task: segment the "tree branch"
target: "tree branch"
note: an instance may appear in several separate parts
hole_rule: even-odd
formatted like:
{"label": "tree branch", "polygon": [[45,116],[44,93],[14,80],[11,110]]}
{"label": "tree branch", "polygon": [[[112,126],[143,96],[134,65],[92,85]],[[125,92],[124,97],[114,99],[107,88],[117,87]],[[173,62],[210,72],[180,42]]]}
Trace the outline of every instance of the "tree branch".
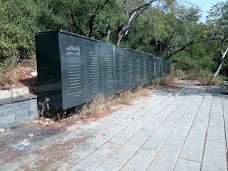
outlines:
{"label": "tree branch", "polygon": [[133,15],[134,12],[137,12],[137,15],[141,14],[148,6],[152,4],[152,2],[156,1],[158,0],[150,0],[149,2],[144,4],[144,5],[137,7],[130,12],[129,15],[129,16]]}
{"label": "tree branch", "polygon": [[127,10],[125,5],[127,0],[124,0],[122,1],[123,5],[123,9],[126,14],[128,18],[128,19],[127,23],[123,26],[121,30],[119,31],[118,38],[116,45],[119,46],[121,41],[125,35],[126,36],[128,34],[129,28],[132,22],[145,10],[146,10],[147,7],[153,3],[151,2],[158,1],[156,0],[151,0],[143,5],[139,6],[138,5],[134,8],[136,9],[130,10],[130,12],[127,11],[129,10]]}
{"label": "tree branch", "polygon": [[90,17],[89,22],[89,32],[88,37],[92,37],[94,33],[93,32],[94,21],[97,14],[98,15],[100,13],[110,0],[105,0],[105,2],[101,5],[97,5],[96,9],[93,15]]}
{"label": "tree branch", "polygon": [[74,13],[75,13],[72,7],[70,7],[71,13],[70,14],[71,20],[72,18],[74,28],[79,32],[79,34],[86,36],[86,34],[78,27],[74,18]]}
{"label": "tree branch", "polygon": [[173,46],[170,46],[171,40],[172,40],[174,35],[176,31],[176,29],[174,29],[168,41],[167,46],[167,56],[169,51],[169,49]]}
{"label": "tree branch", "polygon": [[222,40],[221,45],[221,51],[220,51],[222,55],[224,46],[226,40],[228,37],[228,32],[226,32],[225,35]]}
{"label": "tree branch", "polygon": [[165,58],[168,59],[170,58],[177,53],[183,50],[187,47],[195,43],[196,42],[191,42],[187,44],[181,48],[172,53]]}

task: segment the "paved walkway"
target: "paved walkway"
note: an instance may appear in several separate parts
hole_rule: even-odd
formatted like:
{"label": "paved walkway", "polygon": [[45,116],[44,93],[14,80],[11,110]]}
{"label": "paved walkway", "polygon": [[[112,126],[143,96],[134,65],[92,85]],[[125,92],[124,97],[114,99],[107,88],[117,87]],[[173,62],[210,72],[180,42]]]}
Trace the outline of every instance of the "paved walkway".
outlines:
{"label": "paved walkway", "polygon": [[135,101],[133,105],[125,107],[104,118],[86,125],[76,126],[70,127],[66,133],[45,139],[38,143],[35,142],[31,147],[23,152],[24,156],[10,160],[12,162],[4,162],[3,158],[0,161],[0,170],[51,170],[89,171],[93,170],[102,171],[115,171],[119,170],[126,171],[136,170],[141,171],[167,171],[171,170],[180,171],[191,171],[204,170],[208,171],[227,170],[226,151],[227,151],[226,132],[228,133],[228,95],[221,95],[221,88],[214,88],[196,87],[192,86],[179,89],[171,89],[155,91],[148,97]]}

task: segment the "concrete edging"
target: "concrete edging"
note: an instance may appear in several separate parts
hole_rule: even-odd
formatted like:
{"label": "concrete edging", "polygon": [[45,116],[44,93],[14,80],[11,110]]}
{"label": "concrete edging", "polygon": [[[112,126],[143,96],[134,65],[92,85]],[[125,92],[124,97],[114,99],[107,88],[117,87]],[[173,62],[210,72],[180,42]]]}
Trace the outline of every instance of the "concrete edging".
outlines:
{"label": "concrete edging", "polygon": [[5,129],[23,124],[30,121],[34,120],[38,117],[37,96],[30,94],[29,95],[29,91],[28,87],[24,87],[22,88],[15,88],[8,90],[1,90],[0,93],[0,127],[1,129]]}
{"label": "concrete edging", "polygon": [[21,96],[29,93],[29,88],[27,87],[23,87],[21,88],[15,88],[7,90],[0,90],[0,99],[11,98],[18,96]]}

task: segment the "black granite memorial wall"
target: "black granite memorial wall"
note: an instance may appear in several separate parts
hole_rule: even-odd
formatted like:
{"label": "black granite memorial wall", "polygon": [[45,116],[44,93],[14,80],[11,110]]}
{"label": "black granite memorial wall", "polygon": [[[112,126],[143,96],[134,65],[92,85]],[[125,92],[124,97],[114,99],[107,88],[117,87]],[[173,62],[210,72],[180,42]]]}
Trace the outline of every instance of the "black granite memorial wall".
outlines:
{"label": "black granite memorial wall", "polygon": [[36,35],[36,51],[38,75],[38,100],[43,102],[45,97],[51,98],[50,107],[54,109],[67,109],[86,103],[99,94],[108,95],[114,94],[119,91],[131,89],[142,85],[151,83],[156,79],[170,73],[170,62],[161,58],[122,48],[106,44],[100,41],[81,36],[62,30],[55,31],[38,33]]}

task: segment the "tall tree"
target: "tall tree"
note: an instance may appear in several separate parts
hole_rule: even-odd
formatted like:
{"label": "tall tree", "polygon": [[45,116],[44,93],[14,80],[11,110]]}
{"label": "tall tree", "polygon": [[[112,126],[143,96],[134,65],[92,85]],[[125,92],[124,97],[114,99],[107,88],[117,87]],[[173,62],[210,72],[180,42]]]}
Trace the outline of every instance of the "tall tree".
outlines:
{"label": "tall tree", "polygon": [[123,37],[127,35],[129,31],[129,29],[133,21],[143,12],[154,2],[158,0],[151,0],[147,1],[143,0],[138,0],[129,2],[128,0],[122,0],[122,4],[123,10],[127,17],[127,21],[126,22],[122,27],[118,34],[117,46],[119,46],[121,41],[123,38]]}
{"label": "tall tree", "polygon": [[215,46],[218,46],[218,53],[220,57],[219,61],[218,62],[217,68],[213,75],[211,79],[213,80],[216,78],[220,71],[225,61],[227,60],[228,56],[228,1],[224,2],[220,2],[212,7],[209,13],[207,22],[210,27],[211,39],[214,42]]}
{"label": "tall tree", "polygon": [[98,39],[101,39],[107,35],[107,28],[113,26],[112,22],[114,23],[118,23],[118,19],[121,20],[121,17],[117,19],[115,15],[116,10],[120,9],[117,0],[86,0],[86,4],[84,0],[46,0],[48,1],[36,0],[41,2],[38,3],[43,5],[43,12],[41,12],[39,24],[46,29],[62,28],[84,36],[91,37]]}

